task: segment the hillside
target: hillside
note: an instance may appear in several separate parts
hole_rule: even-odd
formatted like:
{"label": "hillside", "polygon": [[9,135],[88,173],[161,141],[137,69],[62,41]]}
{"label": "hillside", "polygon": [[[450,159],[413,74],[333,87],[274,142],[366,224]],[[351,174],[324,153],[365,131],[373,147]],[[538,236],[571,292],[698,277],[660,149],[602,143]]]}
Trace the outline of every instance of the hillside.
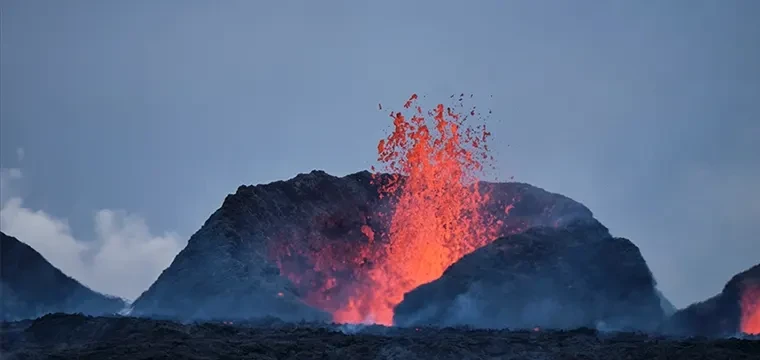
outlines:
{"label": "hillside", "polygon": [[13,320],[37,317],[49,313],[61,312],[90,314],[95,315],[117,313],[125,307],[124,301],[120,299],[95,292],[68,276],[48,262],[42,255],[28,245],[13,237],[0,232],[0,253],[1,257],[0,268],[0,307],[3,320]]}

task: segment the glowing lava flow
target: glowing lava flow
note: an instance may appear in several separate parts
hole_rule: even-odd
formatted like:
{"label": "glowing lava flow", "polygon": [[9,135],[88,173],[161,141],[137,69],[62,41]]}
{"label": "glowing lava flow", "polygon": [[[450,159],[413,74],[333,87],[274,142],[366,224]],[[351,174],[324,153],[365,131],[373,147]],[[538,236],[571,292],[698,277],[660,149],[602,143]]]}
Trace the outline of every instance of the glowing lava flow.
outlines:
{"label": "glowing lava flow", "polygon": [[741,331],[746,334],[756,335],[760,335],[760,286],[755,286],[753,287],[748,287],[743,290],[741,307],[742,311],[741,326]]}
{"label": "glowing lava flow", "polygon": [[[413,95],[404,107],[413,112],[411,119],[400,113],[392,113],[394,132],[378,144],[379,161],[383,166],[383,171],[401,176],[394,181],[381,185],[381,197],[395,195],[394,211],[390,220],[389,241],[379,259],[379,266],[369,271],[372,287],[353,296],[347,304],[333,314],[335,322],[346,323],[371,322],[388,325],[392,324],[394,306],[401,302],[405,293],[420,285],[438,279],[447,267],[468,253],[484,245],[493,237],[493,221],[480,210],[488,199],[478,189],[478,175],[483,169],[484,161],[493,160],[488,154],[487,140],[490,135],[483,125],[474,128],[463,125],[467,118],[440,104],[432,111],[426,113],[416,104],[417,96]],[[469,115],[474,116],[476,111],[470,110]]]}

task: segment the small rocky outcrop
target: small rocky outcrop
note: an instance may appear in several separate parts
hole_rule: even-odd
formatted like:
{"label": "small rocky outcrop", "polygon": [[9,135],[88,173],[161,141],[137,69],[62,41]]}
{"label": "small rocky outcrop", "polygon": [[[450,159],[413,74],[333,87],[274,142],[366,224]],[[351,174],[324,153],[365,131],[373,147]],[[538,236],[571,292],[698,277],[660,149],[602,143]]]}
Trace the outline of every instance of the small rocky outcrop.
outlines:
{"label": "small rocky outcrop", "polygon": [[125,306],[124,301],[118,298],[101,294],[90,289],[68,276],[48,262],[42,255],[28,245],[13,237],[0,232],[0,253],[1,257],[0,268],[0,313],[3,320],[14,320],[34,318],[50,313],[60,312],[73,313],[81,313],[93,315],[114,314],[122,310]]}
{"label": "small rocky outcrop", "polygon": [[[742,317],[749,314],[743,314],[743,301],[745,307],[754,305],[756,311],[760,311],[760,298],[753,299],[754,304],[748,304],[748,299],[743,299],[743,295],[760,297],[760,263],[734,276],[729,280],[720,293],[704,301],[696,303],[678,311],[669,318],[662,330],[667,333],[686,336],[707,336],[711,337],[728,336],[733,336],[742,332]],[[744,309],[746,313],[753,309]]]}
{"label": "small rocky outcrop", "polygon": [[504,237],[465,256],[447,269],[439,279],[421,286],[406,294],[403,301],[394,310],[394,323],[404,326],[435,325],[440,326],[464,325],[495,328],[561,328],[598,327],[606,329],[625,329],[652,330],[661,322],[664,316],[654,279],[638,248],[627,239],[612,237],[604,226],[592,219],[578,221],[563,227],[535,227],[520,233]]}

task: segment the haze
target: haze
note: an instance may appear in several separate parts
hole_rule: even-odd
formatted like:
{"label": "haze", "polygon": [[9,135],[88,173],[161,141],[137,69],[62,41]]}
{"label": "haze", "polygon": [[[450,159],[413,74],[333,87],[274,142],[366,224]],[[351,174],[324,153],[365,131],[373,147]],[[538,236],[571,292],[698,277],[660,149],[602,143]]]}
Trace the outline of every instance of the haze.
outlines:
{"label": "haze", "polygon": [[376,157],[376,144],[391,124],[386,111],[398,108],[415,91],[431,102],[447,101],[450,94],[474,94],[471,104],[493,111],[491,123],[499,171],[494,177],[524,181],[573,198],[587,205],[614,235],[629,238],[640,247],[664,294],[678,307],[715,295],[732,275],[760,261],[760,159],[760,2],[751,0],[713,1],[394,1],[372,2],[344,1],[37,1],[3,0],[0,15],[0,228],[34,247],[56,266],[96,290],[134,299],[153,282],[191,235],[238,185],[264,183],[320,168],[337,176],[370,168]]}

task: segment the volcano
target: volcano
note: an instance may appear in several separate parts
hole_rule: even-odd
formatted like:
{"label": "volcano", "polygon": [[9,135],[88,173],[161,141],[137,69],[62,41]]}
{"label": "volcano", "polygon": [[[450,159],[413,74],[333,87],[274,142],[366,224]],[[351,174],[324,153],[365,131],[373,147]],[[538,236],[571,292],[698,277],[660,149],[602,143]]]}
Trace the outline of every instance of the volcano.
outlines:
{"label": "volcano", "polygon": [[676,312],[668,321],[665,326],[665,331],[681,335],[708,336],[733,336],[737,334],[760,335],[760,263],[732,277],[726,284],[720,293],[704,301],[696,303]]}
{"label": "volcano", "polygon": [[[313,171],[288,180],[263,185],[239,187],[189,240],[188,244],[148,290],[134,302],[133,314],[185,318],[245,318],[271,315],[290,320],[330,320],[342,322],[343,311],[364,298],[381,298],[389,293],[372,293],[382,258],[375,258],[389,243],[390,225],[383,213],[390,210],[391,197],[378,198],[382,180],[394,178],[390,175],[379,176],[365,171],[338,178],[321,171]],[[478,192],[490,195],[485,208],[501,227],[495,230],[504,236],[520,234],[530,229],[547,229],[548,235],[542,241],[525,242],[515,256],[541,250],[538,246],[571,246],[567,237],[553,235],[552,231],[562,231],[579,223],[597,223],[589,209],[569,198],[523,183],[494,183],[480,182]],[[573,269],[593,277],[592,268],[598,264],[601,268],[593,270],[613,279],[640,279],[636,290],[645,292],[653,304],[658,302],[648,267],[631,243],[609,238],[604,228],[603,235],[595,235],[587,240],[595,251],[586,255],[589,269]],[[541,258],[529,257],[513,259],[541,266],[564,255],[556,251]],[[622,309],[632,295],[617,291],[608,303],[613,307],[617,301]],[[585,296],[593,296],[606,286],[617,286],[607,282],[578,290]],[[612,259],[626,259],[626,265],[611,273],[608,263]],[[392,315],[387,324],[392,323],[394,299],[389,297],[386,301]],[[371,312],[362,315],[366,321],[381,322]],[[512,266],[507,261],[498,274],[506,276]],[[407,262],[422,257],[420,253],[410,253]],[[534,288],[518,289],[513,290],[528,295]],[[569,240],[582,243],[584,237],[576,235]],[[464,265],[455,262],[449,273]],[[529,281],[531,274],[523,274],[524,281]],[[521,238],[513,238],[512,242],[522,244]],[[466,257],[461,260],[471,264],[472,260]],[[539,283],[542,277],[533,276]]]}
{"label": "volcano", "polygon": [[394,308],[404,300],[405,295],[421,285],[434,281],[463,257],[501,237],[517,234],[532,228],[563,228],[579,221],[593,221],[593,215],[586,207],[568,198],[522,183],[488,183],[480,180],[494,164],[487,145],[491,135],[476,108],[465,109],[460,94],[458,103],[447,107],[440,104],[424,112],[415,94],[404,105],[402,111],[389,113],[394,128],[377,146],[379,169],[336,178],[320,171],[299,175],[290,180],[255,186],[241,186],[234,195],[230,195],[157,280],[134,304],[136,314],[188,317],[244,317],[272,315],[289,319],[321,319],[326,317],[340,323],[364,323],[393,324]]}

